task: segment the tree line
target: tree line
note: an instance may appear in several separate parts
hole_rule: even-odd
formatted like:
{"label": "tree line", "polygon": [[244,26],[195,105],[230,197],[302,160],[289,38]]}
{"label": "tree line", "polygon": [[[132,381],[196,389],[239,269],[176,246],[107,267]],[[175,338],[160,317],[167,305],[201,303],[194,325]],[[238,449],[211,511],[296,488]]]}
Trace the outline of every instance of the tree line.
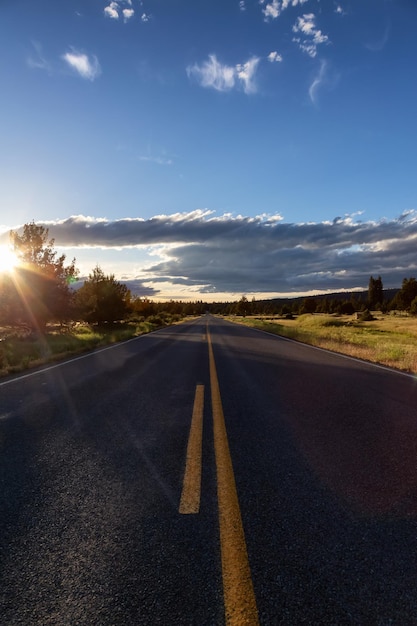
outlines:
{"label": "tree line", "polygon": [[319,312],[326,313],[352,314],[366,309],[383,311],[396,310],[406,311],[417,316],[417,282],[414,277],[404,278],[402,285],[391,299],[386,298],[381,277],[370,277],[367,292],[345,295],[338,293],[331,296],[315,296],[303,298],[266,300],[259,301],[242,296],[239,301],[206,303],[201,300],[193,302],[171,301],[162,303],[134,296],[126,285],[116,280],[113,274],[106,275],[97,264],[81,287],[74,289],[79,274],[74,259],[67,264],[65,255],[59,255],[54,248],[54,239],[49,239],[49,230],[33,222],[24,225],[21,234],[12,231],[10,235],[11,245],[19,263],[13,274],[3,274],[0,278],[0,324],[10,326],[23,325],[43,333],[49,322],[83,321],[98,324],[111,323],[127,319],[138,320],[153,318],[163,324],[167,317],[181,317],[189,315],[200,315],[208,311],[215,314],[230,315],[288,315]]}
{"label": "tree line", "polygon": [[399,311],[406,312],[412,315],[417,315],[417,280],[413,277],[403,279],[401,287],[397,289],[384,290],[381,275],[376,278],[370,277],[367,291],[346,293],[340,292],[329,295],[323,295],[272,300],[268,301],[249,301],[244,295],[239,302],[228,304],[229,312],[240,315],[251,315],[255,314],[292,315],[320,313],[351,315],[355,313],[376,310],[386,313],[392,311]]}

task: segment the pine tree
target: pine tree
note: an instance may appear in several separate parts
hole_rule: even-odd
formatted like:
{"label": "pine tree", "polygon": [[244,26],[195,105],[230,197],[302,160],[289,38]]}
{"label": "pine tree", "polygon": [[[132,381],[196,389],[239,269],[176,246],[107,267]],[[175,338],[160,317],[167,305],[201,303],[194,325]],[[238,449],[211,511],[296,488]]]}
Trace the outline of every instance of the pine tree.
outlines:
{"label": "pine tree", "polygon": [[377,279],[372,278],[374,277],[370,275],[368,290],[368,305],[369,309],[373,309],[380,308],[383,302],[384,297],[383,294],[383,285],[382,280],[380,275]]}

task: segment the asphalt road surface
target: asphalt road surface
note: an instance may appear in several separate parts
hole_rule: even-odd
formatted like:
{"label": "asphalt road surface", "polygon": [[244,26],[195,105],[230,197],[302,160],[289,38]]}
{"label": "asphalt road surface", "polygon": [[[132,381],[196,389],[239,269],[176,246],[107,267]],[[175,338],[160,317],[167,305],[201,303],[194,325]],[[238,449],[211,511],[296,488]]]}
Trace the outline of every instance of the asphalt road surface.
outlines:
{"label": "asphalt road surface", "polygon": [[68,362],[0,382],[0,624],[5,625],[176,625],[217,626],[301,624],[405,626],[417,623],[417,379],[206,316]]}

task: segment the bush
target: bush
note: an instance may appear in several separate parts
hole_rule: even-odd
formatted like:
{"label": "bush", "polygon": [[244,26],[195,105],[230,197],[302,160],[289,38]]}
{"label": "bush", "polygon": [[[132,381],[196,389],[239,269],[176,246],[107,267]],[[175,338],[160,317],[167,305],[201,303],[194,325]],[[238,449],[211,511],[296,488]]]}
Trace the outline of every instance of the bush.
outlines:
{"label": "bush", "polygon": [[361,314],[359,317],[359,321],[371,321],[375,320],[375,318],[368,309],[365,309]]}
{"label": "bush", "polygon": [[167,315],[163,312],[159,313],[161,314],[152,315],[148,317],[147,316],[146,322],[147,322],[152,325],[159,326],[163,326],[167,325]]}

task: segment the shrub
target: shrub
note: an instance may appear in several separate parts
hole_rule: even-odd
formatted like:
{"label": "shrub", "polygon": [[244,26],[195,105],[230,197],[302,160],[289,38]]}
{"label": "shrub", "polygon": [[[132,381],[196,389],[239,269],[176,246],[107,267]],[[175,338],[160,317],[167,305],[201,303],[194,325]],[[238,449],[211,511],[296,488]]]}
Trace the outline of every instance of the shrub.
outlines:
{"label": "shrub", "polygon": [[375,318],[368,309],[366,309],[360,314],[359,319],[359,321],[371,321],[375,320]]}

